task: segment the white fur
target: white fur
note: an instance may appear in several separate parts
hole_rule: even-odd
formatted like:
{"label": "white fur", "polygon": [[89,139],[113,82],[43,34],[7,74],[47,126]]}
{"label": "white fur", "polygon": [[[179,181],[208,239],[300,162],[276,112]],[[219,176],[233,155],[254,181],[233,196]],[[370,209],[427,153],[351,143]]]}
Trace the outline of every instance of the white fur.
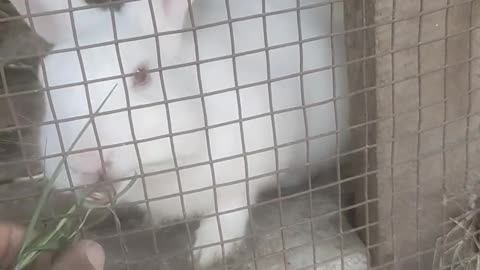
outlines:
{"label": "white fur", "polygon": [[[107,165],[105,179],[115,179],[130,176],[140,172],[139,162],[132,142],[132,128],[137,141],[168,134],[167,115],[165,105],[132,110],[133,129],[126,111],[94,118],[101,146],[121,144],[103,151],[103,157]],[[211,186],[213,174],[218,185],[246,178],[243,157],[214,163],[212,173],[209,164],[179,170],[180,182],[174,171],[145,178],[146,192],[140,182],[121,199],[130,202],[152,198],[179,193],[179,181],[183,192],[192,192],[183,196],[187,216],[215,214],[215,205],[213,189],[200,192],[191,191]],[[132,106],[164,100],[159,75],[154,73],[149,84],[142,87],[134,87],[132,78],[126,78],[128,92],[120,78],[88,85],[92,111],[96,111],[113,86],[117,85],[115,92],[101,112],[126,108],[126,91]],[[86,45],[113,40],[110,10],[96,8],[74,13],[79,45]],[[152,34],[153,29],[147,0],[127,4],[115,14],[119,39]],[[253,204],[259,193],[275,184],[275,175],[269,175],[249,182],[250,194],[246,194],[246,183],[223,186],[217,189],[217,209],[222,212],[247,206],[247,195]],[[114,45],[80,51],[88,81],[122,74],[114,46]],[[84,81],[76,52],[49,55],[45,59],[47,79],[44,83],[53,86]],[[141,63],[152,69],[158,68],[155,40],[151,38],[119,44],[124,73],[133,73]],[[173,136],[177,165],[181,167],[208,161],[208,153],[205,131]],[[57,119],[62,119],[89,114],[84,85],[50,91]],[[242,154],[240,126],[236,124],[209,129],[211,156],[215,160]],[[174,133],[205,127],[201,98],[168,104]],[[54,50],[75,46],[68,14],[33,19],[37,31],[55,45]],[[162,139],[138,144],[144,171],[150,173],[174,168],[171,145],[168,136]],[[200,60],[232,54],[228,23],[217,27],[198,30]],[[171,37],[159,36],[163,66],[194,61],[195,51],[191,32]],[[102,171],[98,150],[67,157],[73,185],[85,185],[97,182]],[[167,98],[171,99],[200,94],[195,66],[164,71]],[[200,64],[203,92],[208,93],[235,86],[231,59]],[[236,91],[204,97],[208,124],[214,125],[239,119]],[[262,17],[233,23],[236,53],[264,48]],[[274,146],[271,117],[267,116],[243,122],[246,152],[250,152]],[[298,41],[296,11],[267,18],[267,33],[269,46]],[[302,109],[274,115],[278,144],[285,144],[306,137]],[[236,58],[239,85],[243,85],[266,80],[266,54],[262,52]],[[239,89],[243,117],[251,117],[269,112],[268,84]],[[299,77],[271,83],[274,111],[301,106]],[[331,69],[304,76],[305,100],[309,104],[333,98]],[[299,72],[299,45],[269,51],[272,79]],[[181,28],[187,2],[170,0],[170,10],[165,10],[161,0],[152,0],[159,32]],[[336,130],[334,105],[330,103],[306,109],[310,137]],[[302,11],[302,33],[305,38],[328,34],[330,30],[330,6]],[[330,38],[303,44],[305,71],[331,64]],[[334,164],[335,158],[328,162],[317,163],[336,154],[335,134],[310,141],[310,162],[318,162],[312,167],[314,172]],[[196,25],[227,19],[223,0],[198,0],[194,10]],[[180,196],[153,201],[149,204],[154,222],[183,218]],[[248,212],[244,210],[220,216],[222,234],[224,241],[245,235]],[[247,157],[249,177],[275,172],[275,151],[270,150],[251,154]],[[306,161],[305,142],[278,149],[280,169],[304,166]],[[196,247],[220,241],[217,218],[203,219],[196,233]],[[261,1],[247,0],[231,0],[233,18],[261,13]],[[62,153],[55,125],[43,126],[41,144],[47,139],[45,152],[49,155]],[[87,119],[60,124],[63,142],[68,149]],[[29,0],[33,13],[67,8],[67,0]],[[196,252],[201,265],[206,266],[221,255],[219,248],[214,247]],[[97,147],[96,137],[91,125],[74,150]],[[295,6],[295,1],[277,0],[267,2],[267,12]],[[297,183],[306,177],[303,171],[280,175],[283,184]],[[339,130],[347,124],[348,104],[344,101],[338,104]],[[342,95],[346,86],[344,69],[336,69],[337,94]],[[343,41],[339,38],[335,41],[336,65],[344,60]],[[45,174],[50,177],[59,162],[59,158],[47,159]],[[64,171],[56,184],[57,188],[66,188],[70,186]],[[24,0],[14,0],[21,13],[25,14]],[[72,0],[73,7],[84,5],[82,0]],[[118,190],[124,189],[127,182],[114,184]],[[339,144],[344,145],[348,136],[342,133]],[[232,245],[224,245],[227,255],[233,250]],[[54,119],[50,111],[45,116],[45,121]],[[342,22],[336,22],[335,29],[340,32]]]}

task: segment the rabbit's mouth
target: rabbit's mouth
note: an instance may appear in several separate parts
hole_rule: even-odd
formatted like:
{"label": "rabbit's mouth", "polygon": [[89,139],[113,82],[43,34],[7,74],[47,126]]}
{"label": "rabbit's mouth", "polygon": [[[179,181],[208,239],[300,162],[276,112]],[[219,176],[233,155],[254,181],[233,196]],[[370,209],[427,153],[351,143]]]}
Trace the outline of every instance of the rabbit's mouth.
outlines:
{"label": "rabbit's mouth", "polygon": [[90,174],[89,176],[83,175],[89,178],[80,180],[85,181],[90,181],[88,182],[96,181],[93,183],[88,183],[82,182],[82,186],[77,186],[78,189],[74,193],[77,199],[81,201],[82,204],[98,206],[104,206],[109,204],[116,193],[114,185],[108,181],[105,180],[105,178],[98,174],[96,178]]}
{"label": "rabbit's mouth", "polygon": [[103,4],[108,3],[107,6],[102,5],[101,9],[102,8],[114,8],[114,10],[120,10],[124,4],[124,3],[118,0],[86,0],[84,1],[88,4]]}

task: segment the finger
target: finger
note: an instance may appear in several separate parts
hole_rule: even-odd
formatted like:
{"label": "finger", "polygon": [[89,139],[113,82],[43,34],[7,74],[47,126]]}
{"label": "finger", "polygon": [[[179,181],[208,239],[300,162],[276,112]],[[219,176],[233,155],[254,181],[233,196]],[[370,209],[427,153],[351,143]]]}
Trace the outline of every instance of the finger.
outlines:
{"label": "finger", "polygon": [[15,261],[16,256],[21,246],[23,240],[24,234],[24,230],[22,227],[12,224],[0,224],[0,266],[5,268],[11,266]]}
{"label": "finger", "polygon": [[54,255],[54,253],[52,252],[42,252],[40,255],[27,269],[32,270],[41,270],[50,269],[52,265],[52,259]]}
{"label": "finger", "polygon": [[54,264],[52,270],[103,270],[104,265],[105,261],[105,254],[103,249],[97,242],[86,240],[84,240],[79,242],[70,248],[63,254],[62,254]]}

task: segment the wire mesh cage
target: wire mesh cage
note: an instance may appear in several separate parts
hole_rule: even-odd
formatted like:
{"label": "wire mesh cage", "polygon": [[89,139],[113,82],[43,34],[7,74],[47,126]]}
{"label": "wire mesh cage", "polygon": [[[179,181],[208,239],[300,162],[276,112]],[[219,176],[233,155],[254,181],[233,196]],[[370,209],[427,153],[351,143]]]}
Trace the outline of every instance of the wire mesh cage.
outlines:
{"label": "wire mesh cage", "polygon": [[34,225],[39,233],[77,220],[72,236],[98,241],[106,250],[106,269],[478,269],[477,213],[478,202],[476,87],[478,75],[476,53],[479,1],[473,0],[65,0],[0,0],[0,221]]}
{"label": "wire mesh cage", "polygon": [[[83,237],[99,241],[107,249],[107,268],[176,269],[221,268],[290,269],[311,268],[366,269],[369,261],[365,247],[357,234],[365,228],[352,228],[351,221],[366,205],[354,196],[355,186],[366,187],[351,180],[366,177],[344,172],[342,163],[353,156],[364,158],[364,149],[351,146],[348,138],[366,136],[364,124],[359,121],[355,130],[348,121],[350,97],[347,84],[344,13],[349,8],[353,12],[366,9],[356,4],[347,8],[342,1],[75,1],[21,1],[5,3],[3,54],[3,100],[5,104],[5,157],[2,164],[6,172],[2,179],[11,180],[4,188],[2,220],[30,223],[41,192],[52,185],[56,188],[47,198],[49,206],[43,208],[40,227],[55,226],[71,214],[68,210],[86,192],[104,190],[123,195],[110,211],[97,209],[79,229]],[[361,69],[359,81],[366,82],[366,63],[353,68],[355,75]],[[362,31],[362,56],[367,50],[366,31]],[[364,106],[363,95],[357,107]]]}

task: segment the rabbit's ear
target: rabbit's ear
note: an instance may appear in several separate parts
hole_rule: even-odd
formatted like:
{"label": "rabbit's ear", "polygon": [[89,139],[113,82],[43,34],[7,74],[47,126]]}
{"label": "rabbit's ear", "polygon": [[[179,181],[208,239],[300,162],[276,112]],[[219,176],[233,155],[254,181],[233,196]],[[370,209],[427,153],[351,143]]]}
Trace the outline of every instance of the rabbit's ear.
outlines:
{"label": "rabbit's ear", "polygon": [[26,9],[25,0],[10,0],[11,5],[15,8],[17,12],[14,13],[16,13],[15,16],[21,15],[25,15],[26,13]]}
{"label": "rabbit's ear", "polygon": [[170,26],[169,28],[177,30],[183,28],[183,24],[186,16],[188,16],[188,10],[189,6],[193,5],[194,0],[158,0],[160,5],[159,9],[161,10],[163,14],[156,14],[164,17],[162,21]]}
{"label": "rabbit's ear", "polygon": [[0,2],[0,19],[8,19],[4,23],[0,23],[0,33],[9,33],[2,36],[0,34],[0,60],[0,64],[5,60],[9,61],[11,60],[18,64],[25,64],[34,68],[36,68],[38,64],[38,60],[36,57],[28,58],[24,58],[21,60],[16,60],[12,58],[30,55],[44,54],[46,52],[51,49],[52,45],[47,42],[41,37],[30,29],[24,21],[19,19],[12,20],[8,20],[11,17],[19,16],[19,14],[15,8],[9,3],[4,3]]}

